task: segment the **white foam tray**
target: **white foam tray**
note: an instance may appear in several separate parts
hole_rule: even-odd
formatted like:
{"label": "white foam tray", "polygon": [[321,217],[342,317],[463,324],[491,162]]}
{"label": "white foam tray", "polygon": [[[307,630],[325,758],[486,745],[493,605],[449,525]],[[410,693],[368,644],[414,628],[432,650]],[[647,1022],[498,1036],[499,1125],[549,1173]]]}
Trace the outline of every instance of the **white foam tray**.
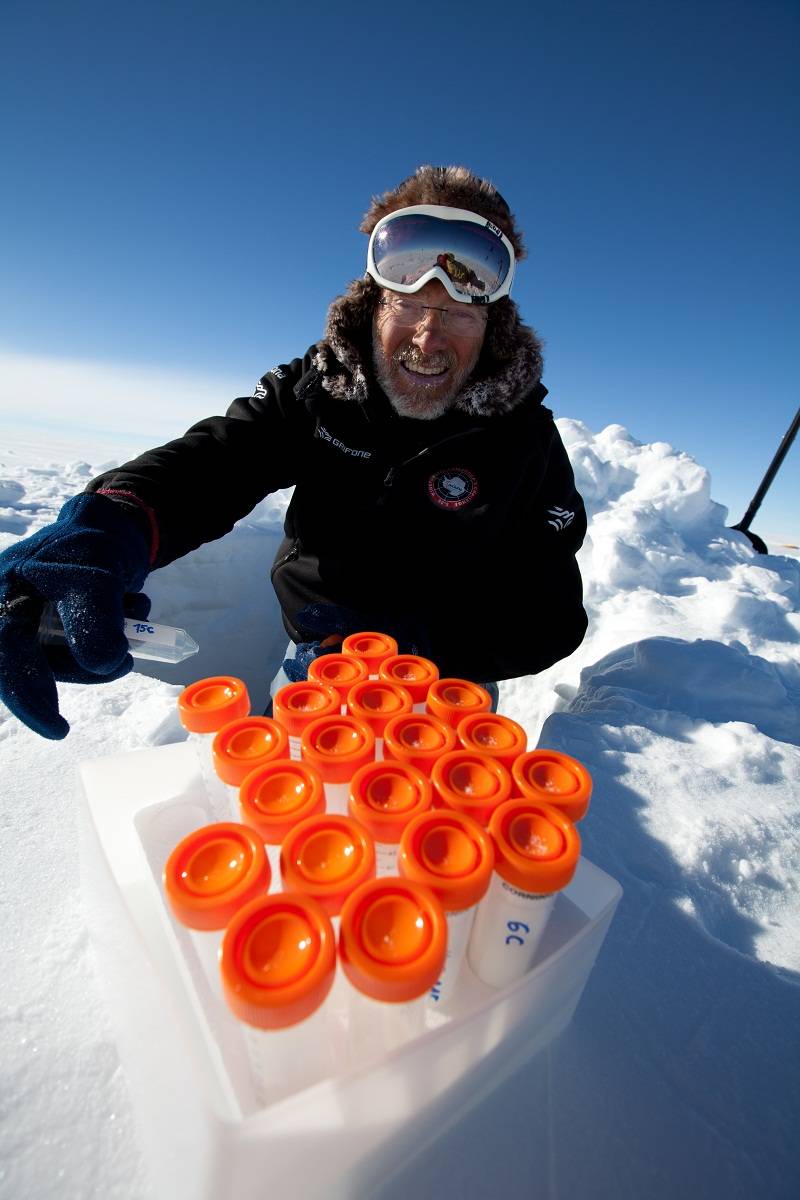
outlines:
{"label": "white foam tray", "polygon": [[250,1200],[276,1194],[298,1200],[359,1200],[371,1196],[379,1182],[408,1161],[541,1050],[567,1026],[579,1000],[622,891],[616,881],[583,858],[571,885],[559,896],[532,972],[499,992],[484,986],[464,966],[455,1001],[436,1027],[359,1070],[328,1077],[265,1108],[256,1107],[240,1027],[207,985],[187,932],[172,920],[163,899],[159,877],[168,853],[185,833],[211,819],[193,745],[179,744],[83,762],[78,771],[85,802],[81,860],[90,926],[156,1197],[185,1200]]}

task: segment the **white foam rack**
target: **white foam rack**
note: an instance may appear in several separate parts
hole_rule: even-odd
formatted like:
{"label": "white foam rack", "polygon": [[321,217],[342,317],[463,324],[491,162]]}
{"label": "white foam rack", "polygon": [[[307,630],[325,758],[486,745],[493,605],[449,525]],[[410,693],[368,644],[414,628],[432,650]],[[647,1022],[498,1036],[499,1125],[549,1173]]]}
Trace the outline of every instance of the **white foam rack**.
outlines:
{"label": "white foam rack", "polygon": [[571,885],[559,896],[534,967],[524,978],[497,992],[481,984],[465,964],[449,1012],[436,1014],[436,1026],[357,1070],[333,1075],[260,1109],[254,1097],[240,1026],[209,987],[187,932],[172,919],[164,900],[160,876],[168,853],[184,834],[212,819],[193,745],[182,743],[86,761],[78,768],[83,806],[81,868],[90,929],[156,1198],[175,1200],[257,1200],[274,1194],[296,1200],[350,1200],[371,1197],[380,1181],[402,1167],[535,1056],[569,1024],[622,893],[618,883],[582,857]]}

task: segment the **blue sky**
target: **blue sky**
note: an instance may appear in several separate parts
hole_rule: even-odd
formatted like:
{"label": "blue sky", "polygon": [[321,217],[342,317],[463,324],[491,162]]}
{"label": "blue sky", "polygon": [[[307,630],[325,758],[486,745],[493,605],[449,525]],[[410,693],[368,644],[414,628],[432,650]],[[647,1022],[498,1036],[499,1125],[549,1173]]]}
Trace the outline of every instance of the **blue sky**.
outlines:
{"label": "blue sky", "polygon": [[[546,380],[555,414],[581,419],[594,431],[616,421],[642,441],[665,440],[697,457],[712,472],[712,494],[739,520],[797,407],[798,159],[798,5],[780,0],[564,2],[480,4],[256,3],[63,3],[5,0],[0,13],[0,131],[5,182],[0,194],[0,406],[6,416],[31,415],[30,396],[2,383],[3,361],[71,360],[133,375],[144,369],[221,381],[220,410],[271,364],[300,354],[320,336],[329,300],[362,271],[367,241],[356,228],[372,194],[393,186],[422,162],[461,162],[493,180],[510,202],[526,235],[531,256],[518,269],[513,295],[546,342]],[[752,527],[800,539],[800,444],[796,444]],[[176,405],[174,433],[189,423]]]}

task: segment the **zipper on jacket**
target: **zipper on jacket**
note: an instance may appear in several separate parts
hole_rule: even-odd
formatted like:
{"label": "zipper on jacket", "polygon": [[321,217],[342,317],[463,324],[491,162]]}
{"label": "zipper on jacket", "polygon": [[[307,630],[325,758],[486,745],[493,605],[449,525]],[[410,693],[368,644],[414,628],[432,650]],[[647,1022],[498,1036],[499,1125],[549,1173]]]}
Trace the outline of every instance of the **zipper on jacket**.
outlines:
{"label": "zipper on jacket", "polygon": [[460,439],[476,433],[482,432],[482,427],[473,427],[444,438],[417,452],[409,458],[390,468],[383,481],[383,485],[388,488],[393,485],[395,475],[400,470],[445,444],[451,441]]}
{"label": "zipper on jacket", "polygon": [[295,539],[289,550],[276,562],[272,565],[270,576],[272,581],[275,575],[280,568],[298,557],[300,549],[300,543],[299,539]]}

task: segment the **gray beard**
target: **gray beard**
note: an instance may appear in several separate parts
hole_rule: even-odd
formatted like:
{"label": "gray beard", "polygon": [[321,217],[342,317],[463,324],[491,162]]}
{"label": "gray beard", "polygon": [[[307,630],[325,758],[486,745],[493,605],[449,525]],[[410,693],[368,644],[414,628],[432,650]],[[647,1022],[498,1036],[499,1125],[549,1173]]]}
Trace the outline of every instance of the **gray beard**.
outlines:
{"label": "gray beard", "polygon": [[452,387],[438,398],[422,392],[416,395],[401,393],[394,388],[391,377],[391,364],[373,340],[372,357],[376,378],[395,412],[402,417],[424,420],[435,420],[442,416],[453,407],[466,380],[456,379]]}

